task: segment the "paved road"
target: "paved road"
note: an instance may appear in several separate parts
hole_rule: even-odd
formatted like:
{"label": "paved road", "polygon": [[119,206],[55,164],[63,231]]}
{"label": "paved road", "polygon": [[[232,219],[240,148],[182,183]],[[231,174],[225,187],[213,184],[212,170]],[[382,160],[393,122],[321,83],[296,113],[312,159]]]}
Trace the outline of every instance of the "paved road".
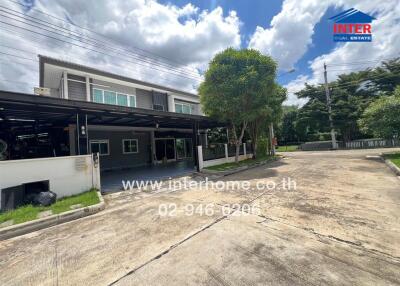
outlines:
{"label": "paved road", "polygon": [[[273,182],[279,187],[274,191],[260,190],[200,190],[167,192],[143,195],[113,195],[108,197],[108,209],[96,215],[9,240],[0,242],[0,285],[127,285],[322,285],[400,285],[400,180],[381,162],[365,159],[365,155],[378,153],[383,150],[357,151],[309,152],[286,153],[286,158],[267,167],[263,166],[223,178],[227,182],[237,182],[250,181],[251,188]],[[213,204],[210,217],[200,211],[188,216],[188,205],[202,206]],[[175,216],[159,216],[159,204],[176,204]],[[282,179],[290,177],[296,183],[296,190],[283,189]],[[236,203],[253,206],[249,211],[235,211]],[[221,206],[228,205],[232,207],[227,210]]]}

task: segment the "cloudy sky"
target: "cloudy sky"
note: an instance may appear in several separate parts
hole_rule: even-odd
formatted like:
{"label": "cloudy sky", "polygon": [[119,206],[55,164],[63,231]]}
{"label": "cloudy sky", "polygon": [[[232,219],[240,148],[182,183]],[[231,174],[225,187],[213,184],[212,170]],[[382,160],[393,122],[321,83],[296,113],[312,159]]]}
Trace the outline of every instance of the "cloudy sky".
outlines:
{"label": "cloudy sky", "polygon": [[[375,1],[353,0],[268,0],[226,0],[198,1],[178,0],[174,1],[154,0],[23,0],[2,0],[0,7],[0,89],[27,92],[32,92],[34,86],[38,86],[38,70],[37,53],[106,70],[112,72],[189,91],[195,91],[210,60],[216,53],[228,47],[257,49],[266,55],[271,55],[279,64],[278,81],[289,89],[289,98],[286,104],[302,104],[293,93],[303,87],[305,82],[320,83],[323,79],[323,61],[328,65],[329,80],[334,80],[337,75],[379,65],[380,61],[400,56],[400,2],[396,0]],[[349,8],[355,8],[376,18],[372,24],[373,43],[334,43],[332,39],[332,23],[329,18]],[[286,72],[295,69],[291,74]]]}

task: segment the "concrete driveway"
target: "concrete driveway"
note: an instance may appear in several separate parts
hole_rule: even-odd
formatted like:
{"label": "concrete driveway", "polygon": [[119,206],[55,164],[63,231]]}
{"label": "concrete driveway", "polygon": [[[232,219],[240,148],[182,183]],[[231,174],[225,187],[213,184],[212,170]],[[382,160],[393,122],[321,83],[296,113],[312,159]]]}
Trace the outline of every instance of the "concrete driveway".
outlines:
{"label": "concrete driveway", "polygon": [[[207,190],[175,191],[168,189],[162,192],[136,194],[124,193],[107,196],[108,208],[102,213],[16,238],[0,242],[0,285],[240,285],[400,285],[400,180],[382,162],[364,159],[366,155],[383,152],[376,150],[365,150],[325,152],[305,152],[287,153],[284,160],[226,177],[224,181],[250,181],[251,186],[272,181],[279,187],[275,190]],[[188,215],[188,205],[196,207],[210,204],[209,216],[200,212]],[[173,216],[160,216],[160,205],[176,205]],[[296,190],[284,190],[281,179],[288,177],[297,182]],[[236,203],[253,206],[251,211],[240,211],[235,209]],[[226,212],[226,204],[232,207]]]}

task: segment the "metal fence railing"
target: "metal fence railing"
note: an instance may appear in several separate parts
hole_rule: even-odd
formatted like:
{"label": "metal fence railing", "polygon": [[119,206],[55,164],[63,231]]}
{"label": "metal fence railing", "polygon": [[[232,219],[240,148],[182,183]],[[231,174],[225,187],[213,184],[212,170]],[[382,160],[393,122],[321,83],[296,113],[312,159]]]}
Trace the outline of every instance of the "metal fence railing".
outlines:
{"label": "metal fence railing", "polygon": [[[234,157],[236,154],[236,145],[232,144],[228,144],[228,156],[230,157]],[[242,145],[241,143],[239,151],[239,155],[243,155],[244,153],[243,143]]]}
{"label": "metal fence railing", "polygon": [[347,142],[344,144],[343,148],[348,149],[360,149],[377,148],[398,147],[400,146],[400,140],[398,139],[379,139],[373,138],[375,139],[368,139],[358,140]]}
{"label": "metal fence railing", "polygon": [[[210,144],[206,147],[204,146],[202,147],[203,155],[203,159],[204,161],[217,159],[224,158],[225,156],[225,144],[221,143],[217,143],[215,144]],[[233,144],[229,144],[227,145],[228,157],[234,157],[236,153],[236,146]],[[246,144],[245,143],[246,153],[248,154],[252,153],[252,148],[250,143]],[[239,155],[244,155],[244,146],[242,143],[239,150]]]}
{"label": "metal fence railing", "polygon": [[[340,149],[362,149],[383,148],[396,147],[400,147],[400,139],[384,139],[374,138],[372,139],[363,139],[346,142],[341,141],[337,141],[338,147]],[[307,142],[300,145],[300,149],[304,151],[330,150],[332,149],[332,145],[331,141],[318,141],[316,142]]]}
{"label": "metal fence railing", "polygon": [[207,147],[203,146],[202,151],[203,149],[203,159],[204,161],[222,158],[226,157],[225,156],[225,149],[224,144],[211,144]]}

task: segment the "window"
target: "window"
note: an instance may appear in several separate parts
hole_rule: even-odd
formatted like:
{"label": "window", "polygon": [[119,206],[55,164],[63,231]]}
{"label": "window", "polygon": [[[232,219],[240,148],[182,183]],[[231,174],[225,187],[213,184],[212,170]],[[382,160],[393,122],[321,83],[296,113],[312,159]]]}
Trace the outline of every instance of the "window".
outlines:
{"label": "window", "polygon": [[163,105],[155,104],[153,106],[153,110],[165,111],[164,110],[164,106]]}
{"label": "window", "polygon": [[90,140],[90,145],[91,153],[98,153],[101,155],[109,155],[109,141],[107,140]]}
{"label": "window", "polygon": [[92,101],[94,102],[108,104],[123,106],[136,107],[136,96],[134,95],[130,95],[122,93],[117,93],[113,91],[109,91],[95,88],[93,88],[93,97]]}
{"label": "window", "polygon": [[97,89],[93,89],[93,101],[99,103],[103,103],[103,90]]}
{"label": "window", "polygon": [[123,154],[127,154],[138,153],[138,140],[136,139],[123,139]]}
{"label": "window", "polygon": [[132,95],[130,95],[129,98],[129,106],[132,107],[136,107],[136,96]]}
{"label": "window", "polygon": [[175,103],[175,111],[178,113],[192,114],[192,104],[188,103]]}
{"label": "window", "polygon": [[126,94],[124,94],[118,93],[117,96],[117,105],[124,106],[128,106],[128,98]]}
{"label": "window", "polygon": [[111,104],[116,105],[117,101],[116,100],[116,93],[114,92],[108,91],[104,91],[104,103],[109,104]]}

